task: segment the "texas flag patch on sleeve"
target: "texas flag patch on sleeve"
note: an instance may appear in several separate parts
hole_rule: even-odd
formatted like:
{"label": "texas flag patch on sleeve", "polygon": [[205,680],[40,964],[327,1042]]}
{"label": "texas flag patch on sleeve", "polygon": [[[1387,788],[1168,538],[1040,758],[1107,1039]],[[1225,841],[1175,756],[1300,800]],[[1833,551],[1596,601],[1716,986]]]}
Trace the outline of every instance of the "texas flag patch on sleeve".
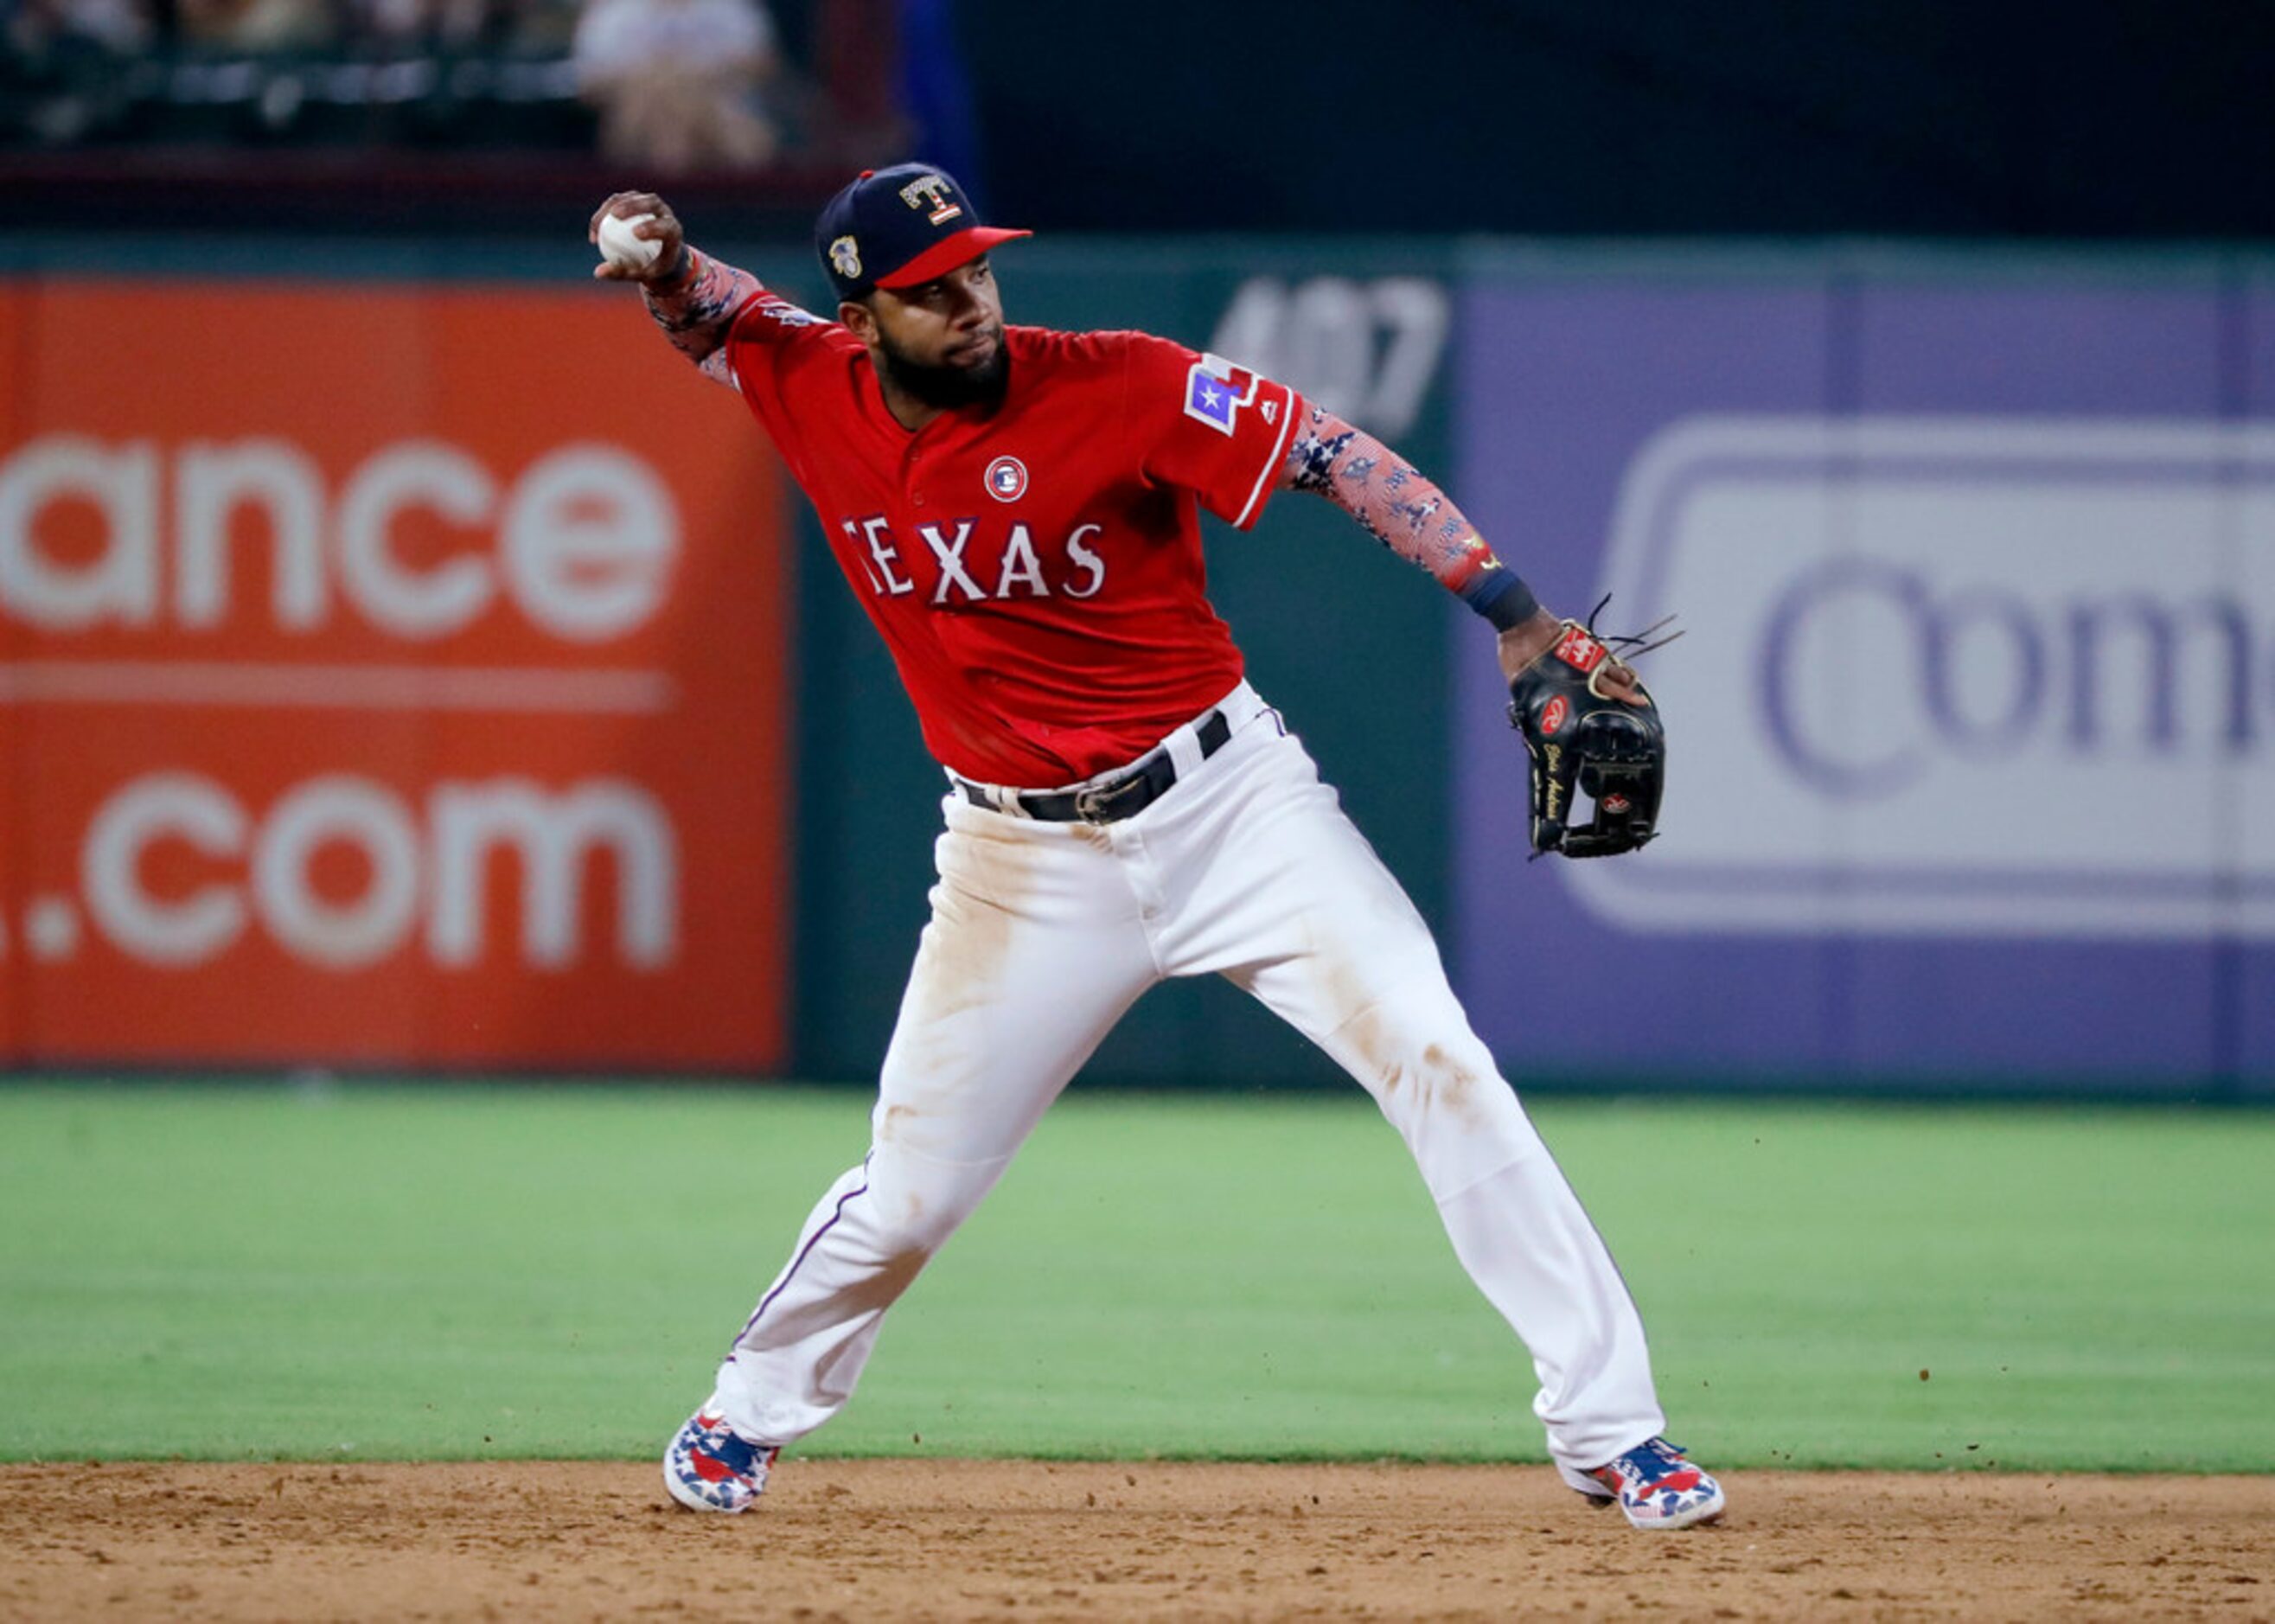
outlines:
{"label": "texas flag patch on sleeve", "polygon": [[1183,410],[1186,415],[1197,419],[1228,436],[1236,433],[1239,411],[1255,401],[1258,383],[1254,374],[1210,352],[1193,363],[1188,371]]}

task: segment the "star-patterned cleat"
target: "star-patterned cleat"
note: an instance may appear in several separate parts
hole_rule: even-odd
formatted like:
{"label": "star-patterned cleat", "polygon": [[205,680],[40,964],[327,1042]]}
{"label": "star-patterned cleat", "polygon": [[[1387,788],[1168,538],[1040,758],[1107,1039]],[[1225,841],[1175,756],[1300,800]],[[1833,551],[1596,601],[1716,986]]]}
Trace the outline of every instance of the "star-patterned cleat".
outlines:
{"label": "star-patterned cleat", "polygon": [[735,1434],[712,1406],[707,1405],[684,1424],[668,1448],[662,1468],[666,1489],[678,1504],[695,1511],[740,1513],[749,1508],[762,1493],[769,1470],[779,1454],[779,1448],[753,1444]]}
{"label": "star-patterned cleat", "polygon": [[1719,1517],[1726,1508],[1726,1496],[1714,1478],[1686,1458],[1679,1447],[1655,1437],[1582,1476],[1592,1482],[1580,1492],[1604,1504],[1617,1502],[1633,1527],[1649,1530],[1672,1530],[1709,1522]]}

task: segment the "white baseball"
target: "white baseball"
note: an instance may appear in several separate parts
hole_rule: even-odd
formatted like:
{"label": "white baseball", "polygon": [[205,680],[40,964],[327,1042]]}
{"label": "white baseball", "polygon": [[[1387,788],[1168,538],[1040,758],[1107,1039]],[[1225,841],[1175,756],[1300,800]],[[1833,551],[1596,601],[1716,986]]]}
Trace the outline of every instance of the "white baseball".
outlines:
{"label": "white baseball", "polygon": [[654,219],[653,214],[640,214],[626,217],[609,215],[601,221],[597,234],[599,249],[604,261],[619,268],[639,270],[651,267],[659,256],[661,245],[659,242],[634,235],[633,227]]}

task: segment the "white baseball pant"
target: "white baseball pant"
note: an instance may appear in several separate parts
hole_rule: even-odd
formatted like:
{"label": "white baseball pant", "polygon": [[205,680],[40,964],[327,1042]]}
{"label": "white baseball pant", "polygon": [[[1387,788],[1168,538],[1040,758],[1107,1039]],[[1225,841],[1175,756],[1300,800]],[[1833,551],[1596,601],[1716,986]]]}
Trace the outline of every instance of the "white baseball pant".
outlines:
{"label": "white baseball pant", "polygon": [[889,1307],[994,1185],[1043,1113],[1134,1001],[1166,978],[1220,973],[1251,993],[1326,1051],[1367,1090],[1412,1152],[1462,1265],[1531,1353],[1552,1456],[1568,1472],[1598,1466],[1663,1430],[1640,1318],[1604,1243],[1453,994],[1428,928],[1295,739],[1245,683],[1223,702],[1233,737],[1204,761],[1190,723],[1164,742],[1181,771],[1172,789],[1135,816],[1103,826],[1041,821],[947,797],[931,911],[883,1067],[870,1155],[828,1190],[722,1367],[712,1404],[744,1438],[785,1446],[820,1427],[847,1403]]}

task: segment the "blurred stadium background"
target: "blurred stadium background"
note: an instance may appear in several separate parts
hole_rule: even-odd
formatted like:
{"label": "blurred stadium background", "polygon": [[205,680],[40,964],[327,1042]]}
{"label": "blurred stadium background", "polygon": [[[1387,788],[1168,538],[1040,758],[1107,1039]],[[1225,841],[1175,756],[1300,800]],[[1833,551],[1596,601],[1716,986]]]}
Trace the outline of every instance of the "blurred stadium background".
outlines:
{"label": "blurred stadium background", "polygon": [[[19,1167],[136,1168],[215,1218],[212,1245],[261,1250],[195,1168],[246,1128],[231,1090],[202,1114],[98,1091],[105,1079],[294,1078],[296,1109],[332,1077],[802,1080],[835,1085],[834,1129],[683,1334],[707,1355],[810,1193],[858,1152],[858,1114],[922,918],[939,786],[889,668],[786,478],[741,410],[658,342],[627,295],[589,283],[586,215],[620,185],[663,190],[699,241],[812,303],[812,212],[856,168],[918,155],[961,173],[994,217],[1039,230],[1001,261],[1014,321],[1154,329],[1284,377],[1435,470],[1553,606],[1624,627],[1681,611],[1690,632],[1652,663],[1676,752],[1662,844],[1600,869],[1523,862],[1521,761],[1478,628],[1333,513],[1281,503],[1255,536],[1212,539],[1213,593],[1275,699],[1434,925],[1478,1024],[1527,1094],[1733,1095],[1735,1117],[1572,1107],[1583,1195],[1630,1188],[1622,1144],[1655,1160],[1816,1120],[1797,1096],[2041,1100],[1996,1141],[2033,1196],[2151,1179],[2076,1221],[2116,1281],[2158,1282],[2107,1391],[2188,1386],[2181,1285],[2122,1235],[2233,1233],[2188,1122],[2163,1160],[2115,1153],[2148,1120],[2079,1105],[2233,1106],[2275,1099],[2275,206],[2267,8],[1875,5],[1160,4],[1145,11],[929,0],[0,0],[0,1068],[62,1084],[0,1091]],[[1198,1136],[1217,1121],[1190,1091],[1339,1091],[1329,1064],[1221,986],[1153,993],[1085,1074]],[[88,1379],[89,1297],[159,1289],[125,1237],[79,1231],[65,1184],[10,1180],[19,1377],[51,1397]],[[2227,1384],[2267,1378],[2264,1219],[2251,1280],[2205,1281]],[[1765,1217],[1743,1256],[1641,1262],[1709,1303],[1759,1269],[1806,1283],[1842,1265],[1780,1257]],[[416,1129],[324,1149],[374,1190],[458,1177]],[[635,1448],[685,1403],[691,1356],[634,1429],[514,1438],[518,1451]],[[752,1098],[657,1094],[658,1108],[772,1132]],[[1964,1141],[1987,1117],[1907,1114],[1888,1146]],[[0,1453],[89,1448],[36,1404]],[[166,1448],[286,1450],[272,1431],[215,1430]],[[2105,1440],[2014,1459],[2150,1465]],[[1074,1435],[981,1434],[974,1447],[1116,1447]],[[1767,1463],[1781,1445],[1737,1431],[1700,1440]],[[524,1121],[605,1107],[524,1091]],[[2256,1114],[2213,1133],[2231,1152],[2265,1144]],[[1833,1164],[1866,1182],[1875,1122]],[[1903,1186],[1916,1216],[1972,1180]],[[1920,1438],[1844,1456],[1927,1463]],[[2233,1440],[2156,1458],[2237,1465]],[[1803,1323],[1849,1311],[1795,1285]],[[415,1096],[453,1133],[450,1089]]]}

